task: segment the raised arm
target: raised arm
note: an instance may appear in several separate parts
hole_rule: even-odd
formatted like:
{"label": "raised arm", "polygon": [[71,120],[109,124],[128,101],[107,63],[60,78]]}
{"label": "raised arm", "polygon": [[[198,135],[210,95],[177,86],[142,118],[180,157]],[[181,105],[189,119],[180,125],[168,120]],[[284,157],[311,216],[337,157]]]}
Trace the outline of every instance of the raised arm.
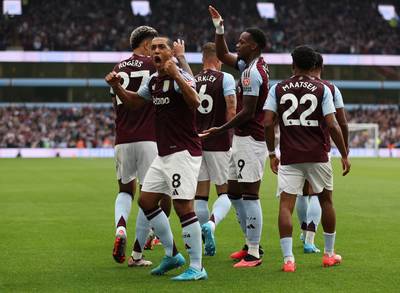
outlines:
{"label": "raised arm", "polygon": [[181,68],[192,76],[194,76],[192,71],[185,57],[185,45],[184,40],[179,39],[173,43],[173,48],[174,54],[178,61]]}
{"label": "raised arm", "polygon": [[179,71],[176,65],[172,60],[168,60],[165,64],[165,70],[168,75],[173,78],[182,92],[183,97],[190,109],[194,109],[194,110],[198,108],[200,104],[200,100],[198,95],[194,88],[190,85],[188,83]]}
{"label": "raised arm", "polygon": [[145,104],[147,103],[147,101],[136,93],[136,92],[129,91],[123,88],[120,83],[121,77],[114,71],[113,71],[106,75],[105,80],[112,88],[116,96],[120,99],[122,103],[128,107],[133,109],[137,109],[141,107]]}
{"label": "raised arm", "polygon": [[237,56],[234,54],[230,53],[224,37],[224,29],[223,20],[221,16],[217,10],[212,6],[210,4],[209,8],[209,12],[211,16],[214,25],[216,29],[215,40],[217,57],[225,64],[236,69],[237,60]]}

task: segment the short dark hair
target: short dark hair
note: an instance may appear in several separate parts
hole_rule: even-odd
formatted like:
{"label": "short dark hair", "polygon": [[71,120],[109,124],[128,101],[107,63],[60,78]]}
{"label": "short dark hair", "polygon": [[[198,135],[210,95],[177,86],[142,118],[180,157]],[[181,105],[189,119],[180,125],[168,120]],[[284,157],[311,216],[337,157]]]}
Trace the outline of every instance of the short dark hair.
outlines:
{"label": "short dark hair", "polygon": [[149,26],[140,26],[135,29],[132,32],[130,36],[130,44],[132,49],[135,49],[139,47],[142,42],[143,41],[147,39],[153,39],[153,38],[158,36],[158,31],[153,28]]}
{"label": "short dark hair", "polygon": [[159,35],[158,37],[157,35],[157,38],[161,38],[166,39],[167,45],[171,48],[169,49],[173,49],[173,45],[174,43],[171,38],[170,38],[167,36],[163,35]]}
{"label": "short dark hair", "polygon": [[315,68],[317,69],[321,69],[322,71],[323,65],[323,57],[321,53],[317,52],[315,52],[316,54],[316,59]]}
{"label": "short dark hair", "polygon": [[245,32],[249,33],[254,41],[258,46],[261,51],[266,47],[266,37],[263,31],[260,29],[256,27],[250,27],[245,30]]}
{"label": "short dark hair", "polygon": [[315,52],[314,49],[309,46],[305,45],[301,45],[301,46],[296,47],[291,54],[291,55],[293,59],[293,64],[300,69],[305,70],[310,70],[314,68],[317,61],[317,57]]}

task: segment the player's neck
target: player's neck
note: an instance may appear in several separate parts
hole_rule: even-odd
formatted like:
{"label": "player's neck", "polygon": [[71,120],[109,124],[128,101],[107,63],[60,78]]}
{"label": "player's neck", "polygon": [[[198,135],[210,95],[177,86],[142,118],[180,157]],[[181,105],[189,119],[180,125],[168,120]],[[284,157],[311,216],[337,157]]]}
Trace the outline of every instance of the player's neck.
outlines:
{"label": "player's neck", "polygon": [[309,72],[311,73],[309,74],[317,79],[321,79],[321,75],[320,72],[316,71],[312,71],[314,72]]}
{"label": "player's neck", "polygon": [[147,50],[146,50],[143,48],[139,48],[141,47],[137,48],[133,50],[133,54],[138,55],[147,56],[148,54],[147,55]]}
{"label": "player's neck", "polygon": [[203,64],[203,68],[204,72],[206,70],[211,70],[218,71],[217,67],[213,64],[211,63],[205,63]]}
{"label": "player's neck", "polygon": [[257,59],[262,55],[258,52],[255,53],[251,54],[250,54],[248,58],[243,58],[246,63],[247,64],[251,63],[253,60]]}
{"label": "player's neck", "polygon": [[312,77],[312,75],[310,71],[296,69],[294,72],[294,75],[297,76],[305,76]]}

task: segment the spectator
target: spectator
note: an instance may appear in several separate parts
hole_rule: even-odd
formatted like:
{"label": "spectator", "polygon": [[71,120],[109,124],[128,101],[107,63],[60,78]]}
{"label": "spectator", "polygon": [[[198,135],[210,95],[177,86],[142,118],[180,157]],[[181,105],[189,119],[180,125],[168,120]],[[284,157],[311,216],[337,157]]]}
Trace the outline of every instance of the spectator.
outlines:
{"label": "spectator", "polygon": [[[93,106],[77,107],[37,107],[14,106],[10,107],[0,107],[0,148],[85,148],[91,148],[112,147],[115,135],[114,120],[114,110],[110,107],[101,108]],[[349,123],[377,123],[379,127],[379,147],[400,147],[400,107],[387,108],[373,107],[360,107],[347,110]],[[373,148],[375,144],[374,138],[367,130],[350,133],[350,147]]]}
{"label": "spectator", "polygon": [[[116,1],[112,0],[83,1],[77,0],[70,0],[66,6],[63,0],[34,0],[23,7],[24,15],[11,18],[0,15],[0,50],[19,47],[25,50],[118,51],[129,50],[128,37],[132,29],[140,25],[152,25],[162,33],[175,38],[181,37],[185,39],[188,51],[199,51],[204,43],[214,39],[214,31],[208,15],[207,2],[200,0],[185,1],[171,0],[150,0],[152,14],[145,17],[132,14],[129,0]],[[277,13],[276,20],[265,20],[259,16],[256,6],[257,0],[233,0],[227,1],[215,0],[210,2],[223,12],[224,20],[227,27],[226,39],[229,47],[233,50],[239,34],[245,27],[257,26],[264,30],[267,36],[267,45],[266,52],[288,52],[298,45],[307,43],[324,53],[391,54],[400,54],[400,26],[388,22],[379,14],[376,0],[342,0],[332,1],[310,0],[274,0]],[[399,9],[398,0],[386,0],[385,3],[392,3]]]}

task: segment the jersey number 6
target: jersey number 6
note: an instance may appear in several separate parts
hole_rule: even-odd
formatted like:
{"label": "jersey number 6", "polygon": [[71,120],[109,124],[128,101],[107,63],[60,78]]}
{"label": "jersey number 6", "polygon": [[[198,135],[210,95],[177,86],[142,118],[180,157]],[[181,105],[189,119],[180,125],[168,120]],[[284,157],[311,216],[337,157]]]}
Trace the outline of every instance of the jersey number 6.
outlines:
{"label": "jersey number 6", "polygon": [[203,114],[207,114],[211,112],[213,107],[213,100],[211,96],[205,93],[206,91],[207,84],[203,84],[200,88],[199,93],[200,102],[200,106],[198,107],[198,111]]}

